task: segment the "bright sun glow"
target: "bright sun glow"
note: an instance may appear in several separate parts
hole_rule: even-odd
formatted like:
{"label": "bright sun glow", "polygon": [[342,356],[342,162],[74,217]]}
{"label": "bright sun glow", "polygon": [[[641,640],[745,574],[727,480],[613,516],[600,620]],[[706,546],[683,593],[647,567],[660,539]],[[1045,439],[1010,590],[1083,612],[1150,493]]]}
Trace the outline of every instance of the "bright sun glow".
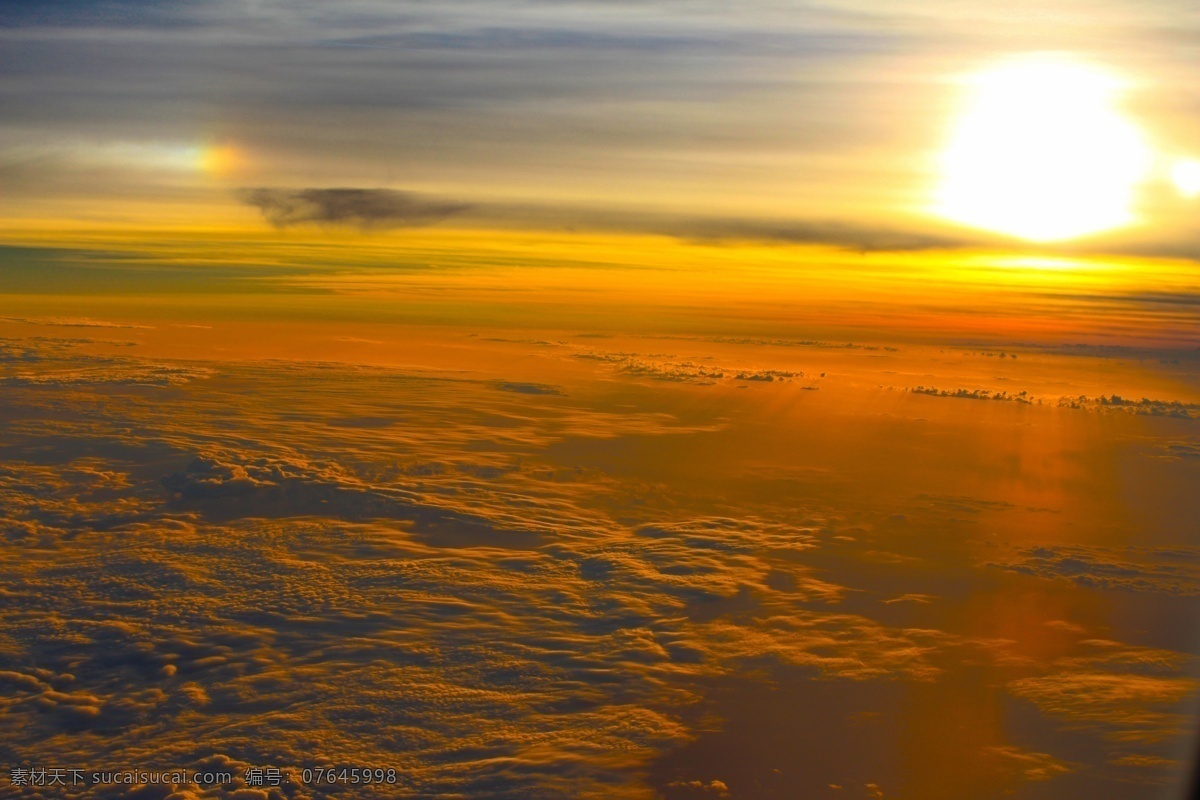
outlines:
{"label": "bright sun glow", "polygon": [[1200,161],[1192,160],[1180,160],[1173,165],[1171,172],[1172,179],[1179,191],[1189,198],[1200,195]]}
{"label": "bright sun glow", "polygon": [[1061,58],[1041,56],[1016,60],[971,79],[972,97],[942,157],[942,181],[934,212],[964,224],[1037,241],[1067,239],[1128,224],[1134,220],[1132,209],[1134,190],[1149,168],[1151,158],[1139,130],[1113,106],[1122,84],[1108,73]]}
{"label": "bright sun glow", "polygon": [[241,163],[241,153],[234,147],[227,145],[210,145],[200,148],[196,163],[200,170],[210,174],[223,174],[236,169]]}

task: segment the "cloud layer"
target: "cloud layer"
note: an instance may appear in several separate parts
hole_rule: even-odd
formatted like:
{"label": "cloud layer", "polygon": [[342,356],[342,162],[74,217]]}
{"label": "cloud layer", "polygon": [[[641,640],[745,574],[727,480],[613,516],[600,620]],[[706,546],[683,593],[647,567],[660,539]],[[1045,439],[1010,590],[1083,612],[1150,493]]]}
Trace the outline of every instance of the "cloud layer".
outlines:
{"label": "cloud layer", "polygon": [[[841,785],[891,793],[932,772],[898,768],[869,744],[880,729],[934,724],[937,712],[903,719],[904,697],[953,698],[963,684],[984,695],[954,707],[980,715],[997,702],[1025,703],[1037,713],[1014,737],[988,728],[965,746],[977,787],[1054,785],[1057,797],[1135,797],[1177,769],[1169,752],[1186,733],[1194,658],[1184,650],[1123,643],[1090,608],[1098,592],[1112,604],[1133,592],[1181,615],[1195,587],[1191,552],[1176,547],[1125,551],[1046,545],[999,558],[985,531],[1049,512],[960,494],[921,495],[842,484],[827,469],[794,474],[797,449],[771,452],[803,419],[765,429],[745,412],[805,394],[794,380],[680,381],[677,357],[638,356],[669,371],[627,370],[625,349],[615,361],[584,359],[548,340],[490,341],[476,343],[498,364],[505,350],[558,360],[561,383],[538,382],[521,373],[451,374],[334,363],[153,361],[101,340],[24,337],[0,341],[0,377],[6,387],[0,470],[0,561],[4,598],[0,639],[0,740],[19,764],[108,769],[278,768],[293,776],[288,798],[326,797],[326,788],[298,784],[306,766],[395,767],[399,783],[347,796],[630,797],[755,797],[756,780],[801,792]],[[755,732],[759,757],[692,757],[748,721],[776,719],[759,704],[773,692],[834,699],[824,720],[794,713]],[[786,741],[806,742],[818,728],[862,756],[851,765],[833,757],[793,774],[772,771]],[[178,797],[260,797],[240,780],[218,788],[180,784]],[[1018,627],[1003,620],[1028,592],[1041,599]],[[844,403],[802,406],[827,429]],[[968,626],[946,616],[949,606],[984,603]],[[91,785],[76,797],[145,796]],[[1147,453],[1145,464],[1186,470],[1192,464]],[[851,432],[875,414],[839,432],[839,451],[856,448]],[[826,459],[811,431],[807,458]],[[787,370],[767,360],[758,370],[773,375]],[[869,360],[879,351],[838,348]],[[187,380],[156,380],[159,369]]]}

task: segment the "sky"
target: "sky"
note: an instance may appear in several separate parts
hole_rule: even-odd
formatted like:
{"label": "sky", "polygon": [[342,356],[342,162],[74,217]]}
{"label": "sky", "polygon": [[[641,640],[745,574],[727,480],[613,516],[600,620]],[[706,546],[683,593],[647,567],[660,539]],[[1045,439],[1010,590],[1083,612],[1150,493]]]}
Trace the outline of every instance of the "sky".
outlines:
{"label": "sky", "polygon": [[[429,797],[609,800],[962,800],[1181,800],[1197,761],[1200,637],[1200,7],[1189,0],[707,2],[371,1],[29,2],[0,6],[0,798],[220,800]],[[166,785],[117,785],[97,773],[142,769],[191,771]],[[34,768],[86,770],[71,790],[18,783]],[[384,783],[333,786],[313,770],[382,768]],[[253,767],[280,769],[286,786],[253,786]]]}
{"label": "sky", "polygon": [[[1117,344],[1200,344],[1195,325],[1200,185],[1200,98],[1194,80],[1200,17],[1189,2],[1023,3],[764,3],[735,11],[705,2],[316,4],[258,2],[5,4],[1,13],[0,160],[4,245],[35,248],[60,268],[29,267],[26,251],[5,252],[20,291],[59,292],[56,277],[102,261],[111,269],[71,284],[84,293],[111,284],[119,261],[133,270],[118,291],[139,293],[168,284],[183,260],[215,277],[232,263],[345,274],[348,250],[360,269],[441,262],[428,256],[449,254],[459,266],[513,259],[516,246],[533,266],[571,255],[634,271],[681,266],[684,283],[726,292],[732,271],[776,273],[780,293],[808,283],[826,304],[828,329],[872,315],[845,308],[865,292],[921,318],[902,323],[914,336],[979,317],[972,334],[1019,336],[1059,328],[1061,302],[1096,301],[1087,325]],[[615,303],[638,302],[637,279]],[[897,322],[885,313],[880,332],[894,337]],[[514,288],[532,285],[518,269]]]}
{"label": "sky", "polygon": [[338,213],[320,205],[315,221],[375,227],[445,224],[541,231],[582,230],[709,239],[825,243],[847,247],[972,246],[994,242],[995,235],[936,215],[939,156],[970,98],[970,77],[1018,55],[1059,54],[1116,74],[1126,85],[1115,101],[1153,151],[1136,192],[1138,222],[1070,246],[1088,251],[1194,257],[1196,204],[1172,186],[1170,169],[1178,160],[1200,159],[1200,98],[1194,81],[1200,13],[1188,2],[1146,2],[964,4],[953,2],[769,2],[735,10],[710,2],[425,3],[121,2],[4,4],[0,165],[6,188],[1,212],[13,231],[168,227],[239,228],[296,223],[314,215],[280,213],[281,192],[345,189],[414,193]]}

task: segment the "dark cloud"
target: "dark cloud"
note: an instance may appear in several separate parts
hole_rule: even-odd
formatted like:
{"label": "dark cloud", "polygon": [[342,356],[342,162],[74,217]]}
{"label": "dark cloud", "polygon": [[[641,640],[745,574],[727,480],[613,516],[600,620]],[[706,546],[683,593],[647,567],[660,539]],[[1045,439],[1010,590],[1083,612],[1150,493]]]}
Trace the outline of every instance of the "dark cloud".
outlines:
{"label": "dark cloud", "polygon": [[287,189],[255,188],[242,191],[241,198],[246,204],[259,208],[266,220],[278,228],[309,224],[348,226],[367,229],[380,229],[429,225],[470,208],[466,204],[428,198],[414,193],[383,189],[340,188],[291,190]]}
{"label": "dark cloud", "polygon": [[999,237],[981,232],[972,232],[923,221],[897,225],[835,219],[778,218],[764,219],[713,214],[685,214],[582,205],[549,205],[492,203],[475,208],[478,215],[500,223],[528,228],[580,230],[665,236],[701,243],[716,243],[733,241],[790,244],[823,244],[858,251],[905,251],[975,247],[1000,242]]}
{"label": "dark cloud", "polygon": [[831,220],[758,221],[743,219],[711,219],[695,218],[665,224],[660,232],[698,241],[743,240],[803,244],[827,244],[859,251],[904,251],[959,248],[977,246],[997,238],[983,233],[948,233],[914,227],[910,229]]}
{"label": "dark cloud", "polygon": [[656,212],[632,212],[614,208],[494,202],[482,203],[431,197],[413,192],[387,189],[333,188],[279,189],[247,188],[238,193],[241,202],[258,208],[269,223],[280,228],[306,224],[337,225],[368,229],[429,226],[454,215],[477,224],[525,229],[560,230],[669,236],[684,240],[700,242],[749,241],[788,244],[823,244],[859,251],[901,251],[958,248],[980,245],[995,239],[985,234],[960,234],[918,227],[902,228],[819,220],[765,221],[750,219],[675,215]]}

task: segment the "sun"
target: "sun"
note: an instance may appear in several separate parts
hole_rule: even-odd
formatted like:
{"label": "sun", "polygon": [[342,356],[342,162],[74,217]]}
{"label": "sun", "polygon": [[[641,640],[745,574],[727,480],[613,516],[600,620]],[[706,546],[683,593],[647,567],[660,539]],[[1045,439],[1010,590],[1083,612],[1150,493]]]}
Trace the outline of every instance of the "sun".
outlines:
{"label": "sun", "polygon": [[1034,241],[1065,240],[1126,225],[1136,221],[1132,208],[1135,190],[1151,166],[1149,150],[1138,127],[1121,114],[1115,103],[1125,84],[1110,73],[1064,57],[1041,55],[1012,60],[971,78],[968,106],[953,129],[949,143],[941,155],[941,181],[933,211],[938,215],[963,224]]}

